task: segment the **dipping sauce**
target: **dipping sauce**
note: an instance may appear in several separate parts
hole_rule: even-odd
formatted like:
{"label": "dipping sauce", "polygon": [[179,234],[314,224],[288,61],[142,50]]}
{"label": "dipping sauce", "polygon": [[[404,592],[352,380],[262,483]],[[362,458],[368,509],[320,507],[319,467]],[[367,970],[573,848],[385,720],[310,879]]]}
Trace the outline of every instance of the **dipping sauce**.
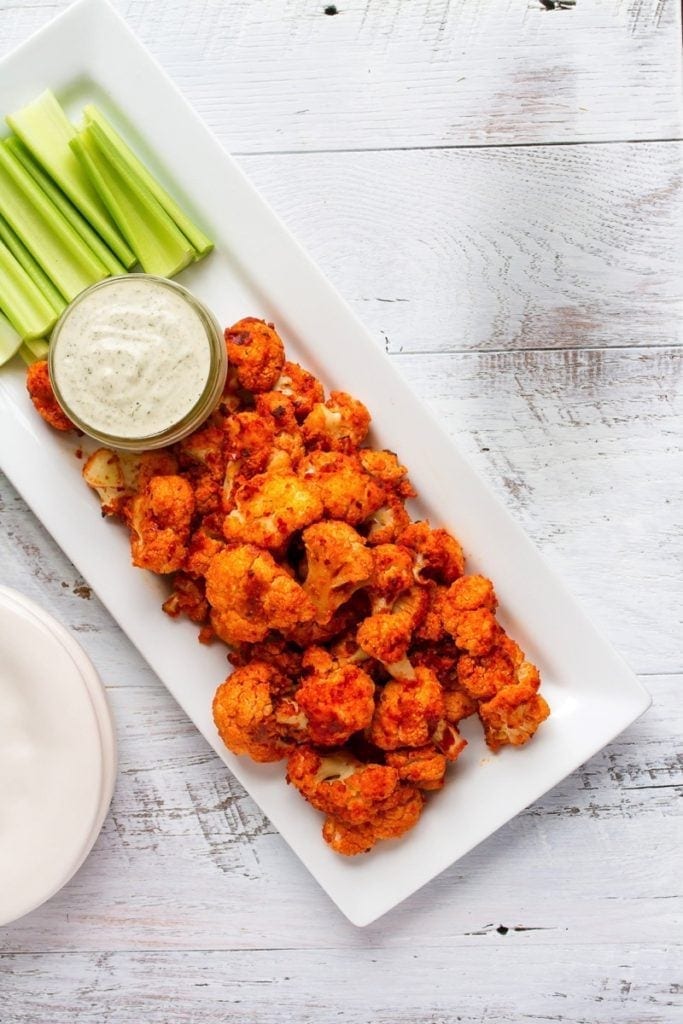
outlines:
{"label": "dipping sauce", "polygon": [[173,442],[200,425],[193,412],[207,416],[223,387],[226,369],[225,347],[220,332],[210,313],[185,289],[175,283],[149,275],[135,274],[108,279],[84,291],[68,308],[55,328],[50,349],[50,375],[57,399],[69,418],[88,434],[121,447],[152,447]]}

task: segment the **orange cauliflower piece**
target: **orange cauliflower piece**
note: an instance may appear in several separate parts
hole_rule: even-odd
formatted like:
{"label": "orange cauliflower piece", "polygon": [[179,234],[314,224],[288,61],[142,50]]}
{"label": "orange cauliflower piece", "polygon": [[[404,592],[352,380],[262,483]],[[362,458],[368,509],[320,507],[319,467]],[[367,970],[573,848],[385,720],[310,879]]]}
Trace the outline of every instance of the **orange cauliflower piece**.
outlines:
{"label": "orange cauliflower piece", "polygon": [[362,464],[366,471],[378,480],[386,490],[404,499],[416,496],[416,491],[409,481],[406,467],[399,462],[396,454],[388,450],[380,450],[365,448],[359,451],[359,456]]}
{"label": "orange cauliflower piece", "polygon": [[226,546],[224,540],[215,536],[210,530],[201,525],[191,536],[187,546],[187,552],[183,568],[189,575],[197,577],[205,576],[212,559],[220,551]]}
{"label": "orange cauliflower piece", "polygon": [[152,476],[176,474],[177,466],[176,460],[168,450],[163,450],[136,453],[99,448],[89,457],[83,468],[83,477],[90,487],[96,491],[100,500],[103,515],[125,517],[131,500],[137,492],[144,489]]}
{"label": "orange cauliflower piece", "polygon": [[427,611],[423,620],[415,631],[415,639],[427,643],[429,649],[436,644],[440,644],[447,636],[443,623],[442,611],[448,590],[447,586],[441,586],[431,581],[427,581],[426,588],[429,600]]}
{"label": "orange cauliflower piece", "polygon": [[335,612],[360,588],[368,585],[372,571],[372,556],[365,546],[364,540],[349,524],[333,520],[316,524],[304,530],[303,539],[306,553],[307,571],[303,589],[316,608],[315,621],[323,627],[331,622]]}
{"label": "orange cauliflower piece", "polygon": [[456,725],[462,720],[469,717],[477,711],[477,702],[464,691],[457,688],[444,690],[444,705],[445,709],[444,714],[446,721]]}
{"label": "orange cauliflower piece", "polygon": [[288,758],[287,781],[296,787],[304,798],[317,809],[350,824],[358,825],[370,820],[394,793],[399,783],[398,771],[391,766],[363,763],[344,750],[321,754],[309,745],[296,746]]}
{"label": "orange cauliflower piece", "polygon": [[374,546],[372,550],[373,568],[370,587],[373,613],[392,608],[399,596],[412,587],[414,581],[412,555],[403,548],[392,544]]}
{"label": "orange cauliflower piece", "polygon": [[410,524],[397,538],[397,543],[412,550],[415,554],[414,576],[419,583],[431,580],[444,584],[450,584],[463,574],[465,561],[461,545],[443,528],[432,529],[426,520]]}
{"label": "orange cauliflower piece", "polygon": [[357,456],[336,452],[315,451],[308,455],[300,465],[298,471],[302,478],[315,484],[322,498],[325,514],[333,519],[340,520],[356,525],[371,516],[385,502],[385,491],[363,468]]}
{"label": "orange cauliflower piece", "polygon": [[195,509],[194,495],[191,486],[183,477],[176,475],[152,476],[143,491],[133,499],[130,512],[131,544],[132,560],[134,565],[162,574],[174,572],[182,568],[186,555],[192,517]]}
{"label": "orange cauliflower piece", "polygon": [[409,783],[417,788],[428,791],[441,789],[444,785],[447,760],[445,756],[430,743],[422,747],[402,749],[386,753],[385,762],[398,770],[401,780]]}
{"label": "orange cauliflower piece", "polygon": [[410,518],[405,508],[402,500],[389,492],[386,501],[377,511],[373,513],[363,525],[362,529],[369,545],[375,545],[395,543],[398,537],[410,522]]}
{"label": "orange cauliflower piece", "polygon": [[370,415],[363,403],[344,392],[332,391],[327,402],[316,404],[304,421],[302,429],[305,443],[308,449],[318,449],[334,451],[351,452],[361,444],[368,432],[370,421]]}
{"label": "orange cauliflower piece", "polygon": [[324,402],[324,390],[320,381],[298,364],[286,361],[283,365],[280,376],[273,386],[273,390],[282,393],[292,402],[297,420],[301,423],[309,414],[315,405]]}
{"label": "orange cauliflower piece", "polygon": [[497,602],[491,582],[482,575],[462,576],[450,586],[441,609],[443,625],[447,631],[454,639],[457,646],[471,655],[478,657],[489,652],[499,638],[502,631],[495,620],[494,613]]}
{"label": "orange cauliflower piece", "polygon": [[[234,646],[228,656],[229,661],[236,667],[240,667],[249,663],[254,660],[268,663],[278,670],[289,680],[295,679],[301,674],[302,666],[302,653],[293,646],[280,637],[274,637],[255,643],[240,643]],[[292,682],[289,688],[293,691],[294,686]]]}
{"label": "orange cauliflower piece", "polygon": [[194,579],[183,573],[178,573],[174,576],[172,593],[162,605],[163,612],[173,618],[184,615],[196,624],[203,624],[208,620],[209,606],[206,600],[203,581]]}
{"label": "orange cauliflower piece", "polygon": [[76,428],[59,406],[50,381],[47,360],[38,360],[28,367],[26,383],[27,391],[36,410],[46,423],[58,431],[68,431]]}
{"label": "orange cauliflower piece", "polygon": [[238,464],[239,472],[247,478],[265,470],[273,445],[275,433],[275,425],[271,417],[265,417],[252,410],[248,410],[231,415],[225,422],[225,440],[227,457],[230,461]]}
{"label": "orange cauliflower piece", "polygon": [[504,686],[492,699],[479,705],[478,713],[483,726],[487,745],[495,752],[508,744],[517,746],[525,744],[534,734],[539,726],[550,714],[549,706],[542,696],[538,695],[534,683],[523,682],[512,685]]}
{"label": "orange cauliflower piece", "polygon": [[443,690],[436,677],[428,668],[417,667],[414,679],[392,680],[385,685],[378,700],[369,733],[370,741],[382,750],[393,750],[403,747],[421,747],[430,742],[433,734],[444,714]]}
{"label": "orange cauliflower piece", "polygon": [[273,325],[256,318],[246,317],[225,330],[225,336],[229,362],[235,370],[238,383],[241,387],[253,392],[263,392],[271,390],[280,376],[284,362],[284,349],[283,344]]}
{"label": "orange cauliflower piece", "polygon": [[259,763],[278,761],[286,756],[292,744],[282,734],[276,716],[277,701],[275,696],[282,683],[276,668],[264,662],[254,661],[249,664],[234,670],[218,688],[213,699],[213,714],[215,725],[225,745],[236,755],[246,754]]}
{"label": "orange cauliflower piece", "polygon": [[312,620],[315,613],[313,605],[298,583],[266,552],[253,545],[240,545],[223,550],[213,557],[206,574],[206,593],[211,609],[211,622],[217,635],[228,644],[243,642],[253,643],[263,641],[271,629],[286,630],[298,623]]}
{"label": "orange cauliflower piece", "polygon": [[424,797],[420,791],[402,782],[391,798],[367,822],[353,825],[333,816],[328,816],[323,826],[323,839],[336,852],[346,856],[352,856],[369,851],[378,841],[399,838],[416,825],[424,805]]}
{"label": "orange cauliflower piece", "polygon": [[[414,585],[410,590],[400,595],[389,609],[372,614],[361,623],[357,632],[357,639],[361,648],[373,658],[384,663],[393,675],[395,667],[404,660],[414,632],[426,612],[428,598],[423,588]],[[408,676],[412,677],[412,668],[406,665]],[[402,676],[405,669],[401,669]]]}
{"label": "orange cauliflower piece", "polygon": [[302,529],[320,518],[323,511],[322,501],[315,487],[289,471],[260,474],[244,482],[235,495],[235,508],[226,516],[223,527],[225,536],[229,541],[256,544],[262,547],[274,549],[281,548],[294,532]]}
{"label": "orange cauliflower piece", "polygon": [[351,664],[336,665],[329,655],[319,665],[311,665],[311,671],[305,675],[295,694],[295,700],[306,716],[306,736],[312,743],[323,746],[338,746],[346,742],[350,736],[368,726],[373,718],[375,684],[363,670]]}

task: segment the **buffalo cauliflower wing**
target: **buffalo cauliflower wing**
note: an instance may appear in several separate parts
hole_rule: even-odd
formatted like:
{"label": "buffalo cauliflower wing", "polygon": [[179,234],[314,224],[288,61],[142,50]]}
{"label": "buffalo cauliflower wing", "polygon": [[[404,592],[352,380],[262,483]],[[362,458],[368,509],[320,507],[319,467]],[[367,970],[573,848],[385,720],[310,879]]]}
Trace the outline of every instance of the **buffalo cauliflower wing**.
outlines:
{"label": "buffalo cauliflower wing", "polygon": [[379,840],[398,839],[416,825],[424,806],[424,796],[419,790],[405,783],[401,783],[396,789],[394,793],[370,819],[360,824],[349,824],[344,820],[330,815],[326,818],[322,832],[325,842],[335,851],[346,856],[352,856],[369,851]]}
{"label": "buffalo cauliflower wing", "polygon": [[350,452],[356,449],[366,437],[370,422],[370,415],[363,403],[344,392],[333,391],[326,403],[317,403],[303,422],[303,435],[306,446],[309,450],[316,449],[333,451]]}
{"label": "buffalo cauliflower wing", "polygon": [[131,544],[132,560],[134,565],[162,574],[174,572],[182,568],[187,552],[191,521],[195,508],[194,494],[189,482],[179,475],[152,476],[142,492],[133,499],[130,511]]}
{"label": "buffalo cauliflower wing", "polygon": [[41,417],[54,429],[64,432],[75,428],[73,424],[62,410],[57,401],[50,380],[47,360],[40,360],[35,362],[28,368],[26,386],[33,405]]}
{"label": "buffalo cauliflower wing", "polygon": [[309,526],[303,533],[307,569],[303,589],[314,605],[316,622],[323,626],[327,625],[341,605],[348,601],[357,589],[367,586],[371,576],[373,564],[371,552],[365,547],[364,539],[346,522],[328,521]]}
{"label": "buffalo cauliflower wing", "polygon": [[276,669],[266,662],[254,661],[233,671],[216,691],[213,702],[213,714],[215,725],[225,745],[234,753],[239,755],[246,754],[258,762],[270,762],[279,760],[286,756],[291,746],[277,720],[276,714],[278,689],[282,689],[282,682]]}
{"label": "buffalo cauliflower wing", "polygon": [[358,456],[335,452],[315,451],[308,455],[299,466],[298,472],[303,479],[314,483],[323,502],[325,514],[330,518],[347,522],[352,525],[357,525],[373,514],[385,502],[385,491],[363,468]]}
{"label": "buffalo cauliflower wing", "polygon": [[490,651],[500,636],[501,632],[494,615],[497,602],[491,581],[480,575],[459,577],[449,588],[442,605],[441,611],[443,624],[447,632],[453,637],[457,647],[475,657],[483,655]]}
{"label": "buffalo cauliflower wing", "polygon": [[224,331],[229,363],[235,371],[237,381],[242,388],[254,392],[263,392],[271,390],[280,376],[284,362],[284,348],[282,342],[273,325],[256,318],[246,317]]}
{"label": "buffalo cauliflower wing", "polygon": [[394,793],[399,784],[398,771],[391,766],[362,762],[344,750],[321,754],[308,744],[295,746],[289,756],[287,770],[287,781],[296,787],[306,800],[319,810],[350,824],[358,825],[370,820]]}
{"label": "buffalo cauliflower wing", "polygon": [[369,733],[370,741],[381,749],[390,751],[403,747],[421,747],[428,743],[444,714],[443,690],[436,677],[428,668],[420,667],[415,670],[415,679],[390,680],[383,688],[377,702]]}
{"label": "buffalo cauliflower wing", "polygon": [[414,574],[418,583],[432,580],[442,584],[450,584],[463,574],[465,561],[461,545],[443,528],[432,529],[427,521],[413,522],[397,537],[397,544],[402,545],[415,553]]}
{"label": "buffalo cauliflower wing", "polygon": [[547,703],[533,684],[528,682],[505,686],[490,700],[479,705],[478,713],[485,732],[486,743],[495,753],[507,744],[517,746],[525,744],[534,734],[541,723],[548,717],[550,710]]}
{"label": "buffalo cauliflower wing", "polygon": [[100,500],[103,516],[117,516],[125,519],[130,502],[137,492],[145,488],[152,476],[163,475],[174,475],[177,471],[177,462],[171,453],[165,450],[142,452],[128,452],[99,448],[87,459],[83,469],[83,476],[87,484],[95,490]]}
{"label": "buffalo cauliflower wing", "polygon": [[235,508],[225,517],[223,528],[227,541],[255,544],[268,549],[277,549],[282,547],[293,533],[316,521],[322,514],[322,501],[315,486],[289,472],[268,472],[254,477],[244,482],[235,495]]}
{"label": "buffalo cauliflower wing", "polygon": [[321,382],[298,364],[286,361],[283,365],[279,378],[273,386],[273,390],[279,392],[289,398],[292,403],[297,421],[302,422],[309,414],[315,405],[324,402],[324,390]]}
{"label": "buffalo cauliflower wing", "polygon": [[401,749],[388,752],[385,757],[385,762],[398,770],[400,779],[420,789],[428,791],[441,789],[444,785],[447,762],[445,755],[430,743],[422,747]]}
{"label": "buffalo cauliflower wing", "polygon": [[254,643],[264,640],[271,629],[286,630],[299,622],[309,621],[314,618],[315,608],[299,584],[268,553],[253,545],[240,545],[225,549],[214,556],[206,574],[206,593],[211,609],[211,622],[217,635],[228,644],[243,642]]}
{"label": "buffalo cauliflower wing", "polygon": [[352,734],[369,726],[375,709],[374,700],[375,683],[360,667],[351,664],[337,665],[329,656],[327,661],[312,667],[295,692],[295,700],[306,717],[305,734],[311,743],[322,746],[339,746],[346,742]]}

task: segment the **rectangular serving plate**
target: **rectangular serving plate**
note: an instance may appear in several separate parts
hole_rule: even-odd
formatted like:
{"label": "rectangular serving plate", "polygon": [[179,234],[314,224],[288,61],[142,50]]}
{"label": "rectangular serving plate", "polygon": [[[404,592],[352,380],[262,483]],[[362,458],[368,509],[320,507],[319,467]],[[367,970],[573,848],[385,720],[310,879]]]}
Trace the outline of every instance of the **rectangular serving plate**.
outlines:
{"label": "rectangular serving plate", "polygon": [[216,250],[209,259],[183,273],[181,280],[205,300],[224,324],[252,314],[275,322],[290,356],[319,374],[327,388],[345,389],[365,401],[373,415],[372,442],[399,452],[420,495],[417,513],[455,532],[466,550],[469,569],[492,576],[501,602],[501,621],[540,667],[553,714],[529,746],[490,755],[474,722],[464,723],[469,745],[445,789],[431,799],[418,826],[400,842],[382,844],[370,854],[347,861],[332,852],[321,840],[321,816],[284,783],[283,764],[259,766],[229,753],[217,737],[211,717],[211,698],[227,667],[224,647],[200,647],[192,624],[171,621],[159,610],[166,590],[163,580],[131,567],[126,531],[100,517],[95,498],[82,481],[72,439],[61,437],[44,425],[27,401],[23,366],[17,361],[0,371],[0,466],[191,719],[343,913],[357,926],[369,924],[429,881],[590,758],[649,707],[649,694],[582,612],[515,522],[410,390],[386,356],[106,0],[81,0],[0,63],[2,114],[18,108],[47,87],[54,89],[75,118],[88,100],[99,103],[216,241]]}

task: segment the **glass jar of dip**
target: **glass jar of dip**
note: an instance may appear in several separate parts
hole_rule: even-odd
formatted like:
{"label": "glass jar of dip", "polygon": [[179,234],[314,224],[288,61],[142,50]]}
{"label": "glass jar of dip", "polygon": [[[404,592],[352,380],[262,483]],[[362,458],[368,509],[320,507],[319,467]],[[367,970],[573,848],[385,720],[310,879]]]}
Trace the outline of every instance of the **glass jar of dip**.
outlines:
{"label": "glass jar of dip", "polygon": [[80,293],[65,310],[53,331],[48,357],[50,378],[57,401],[67,416],[83,432],[109,446],[127,450],[153,449],[173,444],[192,432],[208,417],[222,395],[227,373],[227,352],[220,327],[211,312],[187,289],[173,281],[147,274],[130,274],[103,280]]}

